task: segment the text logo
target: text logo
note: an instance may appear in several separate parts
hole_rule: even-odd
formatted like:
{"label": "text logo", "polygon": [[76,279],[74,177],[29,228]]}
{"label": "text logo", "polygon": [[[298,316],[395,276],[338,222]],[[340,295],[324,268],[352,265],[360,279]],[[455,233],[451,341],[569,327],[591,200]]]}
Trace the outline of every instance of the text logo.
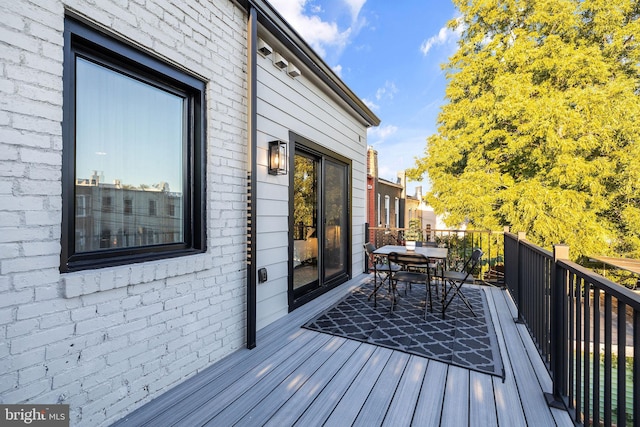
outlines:
{"label": "text logo", "polygon": [[0,405],[0,426],[26,426],[49,427],[69,427],[69,405],[62,404],[50,405],[43,405],[15,404],[13,405]]}

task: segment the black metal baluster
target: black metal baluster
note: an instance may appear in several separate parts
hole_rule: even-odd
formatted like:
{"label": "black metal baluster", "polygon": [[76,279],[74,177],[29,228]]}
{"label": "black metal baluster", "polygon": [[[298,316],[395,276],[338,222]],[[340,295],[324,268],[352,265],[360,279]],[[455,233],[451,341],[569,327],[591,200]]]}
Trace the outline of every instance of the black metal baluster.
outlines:
{"label": "black metal baluster", "polygon": [[618,398],[617,419],[617,425],[625,425],[626,421],[626,404],[625,400],[626,392],[626,304],[618,300],[618,316],[617,329],[618,335],[617,340],[618,344],[617,377],[617,394]]}
{"label": "black metal baluster", "polygon": [[633,315],[633,330],[634,328],[633,339],[634,354],[633,361],[633,425],[636,427],[640,427],[640,352],[640,311],[634,308]]}
{"label": "black metal baluster", "polygon": [[575,342],[576,350],[576,369],[575,373],[576,385],[576,415],[575,419],[577,423],[583,422],[582,388],[583,388],[582,365],[583,335],[582,337],[583,327],[582,328],[583,317],[582,312],[584,307],[583,300],[584,302],[582,286],[583,280],[577,278],[576,285],[576,313],[575,322],[576,338]]}
{"label": "black metal baluster", "polygon": [[590,404],[591,392],[590,388],[591,384],[590,379],[590,373],[589,369],[590,365],[590,345],[591,339],[590,320],[590,284],[583,281],[584,296],[583,323],[584,332],[583,341],[583,374],[584,396],[584,425],[590,425]]}
{"label": "black metal baluster", "polygon": [[598,426],[600,425],[600,288],[595,287],[594,291],[593,306],[593,325],[593,366],[592,371],[593,377],[592,396],[593,404],[593,425]]}
{"label": "black metal baluster", "polygon": [[608,426],[612,425],[612,415],[611,411],[612,403],[612,388],[611,384],[612,378],[612,298],[609,293],[605,293],[604,302],[604,339],[605,343],[604,354],[604,424]]}
{"label": "black metal baluster", "polygon": [[575,365],[576,343],[577,342],[575,324],[576,326],[576,285],[574,279],[574,274],[569,274],[569,312],[568,319],[569,327],[568,325],[569,336],[568,340],[569,346],[569,352],[568,350],[569,360],[568,372],[569,376],[568,385],[569,408],[575,409],[575,371],[574,373]]}

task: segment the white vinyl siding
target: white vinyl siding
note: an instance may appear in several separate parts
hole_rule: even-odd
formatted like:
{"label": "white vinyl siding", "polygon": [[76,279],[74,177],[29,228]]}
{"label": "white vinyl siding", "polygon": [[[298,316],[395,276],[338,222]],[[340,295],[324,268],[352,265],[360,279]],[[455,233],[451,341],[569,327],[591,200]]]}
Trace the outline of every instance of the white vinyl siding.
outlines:
{"label": "white vinyl siding", "polygon": [[257,285],[257,327],[260,329],[288,312],[288,237],[289,175],[273,176],[267,174],[267,156],[268,142],[274,140],[286,141],[290,146],[289,137],[290,131],[352,160],[351,178],[352,182],[351,195],[352,217],[351,262],[353,275],[362,272],[362,245],[364,241],[364,230],[366,198],[366,129],[360,118],[353,115],[316,85],[316,81],[308,77],[312,74],[289,53],[271,40],[267,40],[274,50],[296,65],[301,70],[302,76],[293,78],[273,65],[272,58],[274,54],[265,57],[258,55],[257,98],[258,157],[257,244],[257,267],[268,269],[268,281]]}

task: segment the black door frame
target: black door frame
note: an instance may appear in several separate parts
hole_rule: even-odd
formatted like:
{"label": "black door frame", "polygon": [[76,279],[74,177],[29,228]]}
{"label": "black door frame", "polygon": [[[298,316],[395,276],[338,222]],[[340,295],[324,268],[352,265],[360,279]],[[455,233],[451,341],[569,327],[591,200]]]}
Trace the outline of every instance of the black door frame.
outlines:
{"label": "black door frame", "polygon": [[[288,272],[288,303],[290,312],[352,278],[351,250],[352,234],[352,161],[290,130],[289,135],[289,163],[290,167],[289,180],[289,217]],[[344,273],[339,274],[326,280],[324,276],[322,254],[324,250],[323,238],[325,234],[324,226],[319,228],[318,237],[320,243],[318,248],[319,268],[319,287],[295,299],[293,288],[293,267],[294,245],[293,237],[294,217],[294,166],[296,149],[320,159],[319,200],[319,214],[318,223],[324,223],[323,201],[324,159],[328,158],[335,162],[344,163],[347,168],[347,182],[346,187],[348,204],[347,209],[348,224],[347,245],[345,257],[346,264]]]}

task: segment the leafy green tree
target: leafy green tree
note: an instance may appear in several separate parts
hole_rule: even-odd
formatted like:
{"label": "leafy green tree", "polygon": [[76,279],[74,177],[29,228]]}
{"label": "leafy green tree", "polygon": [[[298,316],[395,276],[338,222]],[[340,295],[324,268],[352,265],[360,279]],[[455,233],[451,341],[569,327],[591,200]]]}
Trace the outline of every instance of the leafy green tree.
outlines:
{"label": "leafy green tree", "polygon": [[433,185],[426,199],[451,227],[467,221],[471,227],[497,229],[508,224],[513,231],[525,231],[529,240],[546,247],[563,242],[570,245],[572,255],[616,254],[640,258],[640,2],[636,0],[453,0],[462,16],[448,25],[463,30],[458,50],[444,66],[448,76],[447,103],[440,111],[437,133],[429,137],[424,157],[418,159],[408,176],[417,180],[427,173]]}

